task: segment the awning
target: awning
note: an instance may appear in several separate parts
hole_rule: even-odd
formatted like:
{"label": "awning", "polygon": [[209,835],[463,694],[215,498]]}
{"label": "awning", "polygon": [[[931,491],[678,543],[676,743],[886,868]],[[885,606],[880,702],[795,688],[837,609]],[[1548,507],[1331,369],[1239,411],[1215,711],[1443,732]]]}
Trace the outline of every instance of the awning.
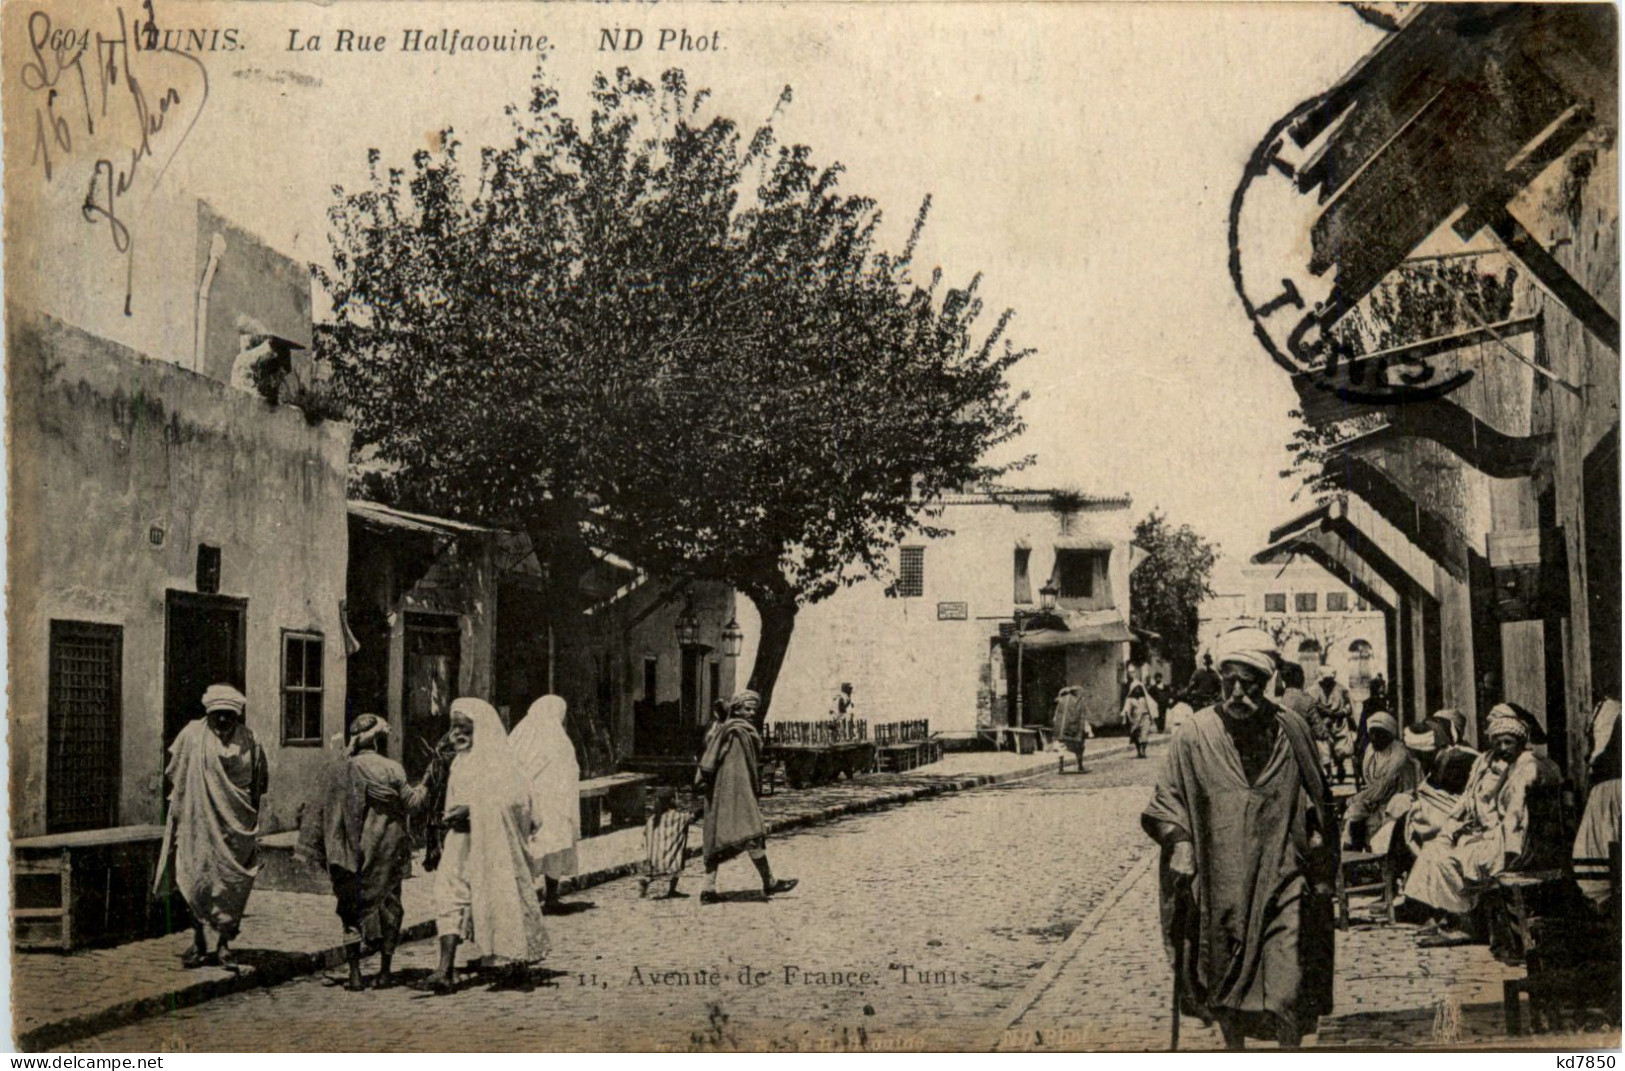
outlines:
{"label": "awning", "polygon": [[1126,642],[1130,642],[1135,638],[1119,610],[1099,611],[1068,611],[1058,615],[1065,624],[1065,629],[1042,629],[1023,633],[1019,642],[1028,649],[1039,649]]}
{"label": "awning", "polygon": [[484,535],[494,533],[494,529],[443,518],[407,512],[364,500],[350,500],[347,507],[349,515],[376,526],[443,536]]}
{"label": "awning", "polygon": [[1058,550],[1112,551],[1114,543],[1108,538],[1092,535],[1060,536],[1050,541],[1053,547]]}

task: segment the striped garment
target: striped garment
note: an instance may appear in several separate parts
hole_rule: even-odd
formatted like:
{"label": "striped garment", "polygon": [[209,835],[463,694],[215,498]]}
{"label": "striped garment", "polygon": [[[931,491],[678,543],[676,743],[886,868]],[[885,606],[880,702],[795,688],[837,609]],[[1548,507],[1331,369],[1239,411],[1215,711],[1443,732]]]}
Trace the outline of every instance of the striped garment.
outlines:
{"label": "striped garment", "polygon": [[692,815],[684,809],[673,808],[648,819],[644,831],[647,875],[652,878],[672,876],[682,872]]}

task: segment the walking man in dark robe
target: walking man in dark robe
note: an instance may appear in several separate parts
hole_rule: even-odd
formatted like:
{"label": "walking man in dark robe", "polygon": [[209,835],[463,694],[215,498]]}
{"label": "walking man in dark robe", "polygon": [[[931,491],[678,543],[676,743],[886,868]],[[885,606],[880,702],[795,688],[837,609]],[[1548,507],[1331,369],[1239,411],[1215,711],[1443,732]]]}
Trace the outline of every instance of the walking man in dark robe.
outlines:
{"label": "walking man in dark robe", "polygon": [[327,869],[342,927],[348,975],[345,989],[359,992],[365,987],[360,968],[364,942],[373,944],[380,952],[379,970],[372,983],[376,989],[396,985],[391,965],[404,917],[402,886],[410,867],[412,844],[408,829],[409,819],[423,812],[432,792],[426,781],[410,785],[402,766],[385,755],[390,723],[371,713],[361,715],[350,724],[348,744],[329,763],[317,792],[303,818],[298,845],[300,857]]}
{"label": "walking man in dark robe", "polygon": [[1217,704],[1200,710],[1171,740],[1167,762],[1141,823],[1161,847],[1161,914],[1166,944],[1174,962],[1183,964],[1182,1011],[1219,1024],[1228,1048],[1241,1049],[1247,1037],[1277,1040],[1284,1047],[1296,1047],[1331,1008],[1334,946],[1331,889],[1336,873],[1338,844],[1309,727],[1299,715],[1280,705],[1277,650],[1263,630],[1243,627],[1224,634],[1217,645],[1223,694]]}
{"label": "walking man in dark robe", "polygon": [[709,732],[695,781],[705,798],[703,837],[705,883],[700,897],[702,905],[720,902],[716,877],[721,864],[742,852],[749,854],[760,875],[764,897],[792,890],[798,883],[796,879],[775,879],[770,868],[765,847],[766,828],[759,808],[761,735],[756,721],[761,699],[755,691],[744,691],[733,697],[728,706],[728,717]]}

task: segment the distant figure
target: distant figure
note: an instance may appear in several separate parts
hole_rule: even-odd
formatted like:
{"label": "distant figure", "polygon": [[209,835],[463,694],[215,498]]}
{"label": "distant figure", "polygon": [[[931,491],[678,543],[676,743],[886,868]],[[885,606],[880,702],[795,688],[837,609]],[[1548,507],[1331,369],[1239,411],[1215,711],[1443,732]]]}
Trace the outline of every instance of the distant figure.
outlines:
{"label": "distant figure", "polygon": [[1338,843],[1308,727],[1299,716],[1278,706],[1272,687],[1280,655],[1264,630],[1243,627],[1223,634],[1216,645],[1226,694],[1220,704],[1200,710],[1171,740],[1166,765],[1142,818],[1142,827],[1161,847],[1160,884],[1164,941],[1182,970],[1182,1011],[1219,1022],[1227,1048],[1242,1049],[1247,1037],[1277,1040],[1283,1048],[1296,1047],[1332,1007],[1335,947],[1331,890],[1338,868]]}
{"label": "distant figure", "polygon": [[559,908],[558,889],[560,880],[577,872],[577,843],[580,833],[579,767],[575,749],[565,728],[566,700],[554,694],[533,701],[525,717],[508,737],[513,756],[530,787],[533,823],[537,826],[527,845],[537,874],[543,881],[545,912]]}
{"label": "distant figure", "polygon": [[1386,680],[1379,674],[1370,681],[1368,696],[1361,708],[1355,740],[1355,757],[1357,769],[1363,779],[1364,759],[1368,744],[1368,721],[1374,715],[1381,712],[1392,712],[1391,699],[1387,691]]}
{"label": "distant figure", "polygon": [[853,685],[849,682],[843,682],[831,701],[829,714],[833,720],[850,722],[857,718],[853,696]]}
{"label": "distant figure", "polygon": [[1138,758],[1146,758],[1148,745],[1157,723],[1158,713],[1156,705],[1149,696],[1143,684],[1136,682],[1131,685],[1121,713],[1123,722],[1129,727],[1131,740],[1135,745]]}
{"label": "distant figure", "polygon": [[705,885],[701,895],[701,904],[714,904],[722,900],[716,889],[718,869],[722,863],[743,852],[750,856],[760,875],[764,897],[792,890],[798,883],[795,879],[774,879],[765,848],[766,827],[759,808],[761,735],[756,723],[761,697],[748,689],[737,694],[729,703],[728,718],[710,733],[696,776],[696,785],[705,795],[704,847]]}
{"label": "distant figure", "polygon": [[1148,689],[1149,694],[1157,710],[1157,729],[1159,733],[1166,731],[1166,717],[1171,698],[1171,691],[1164,682],[1163,674],[1159,672],[1154,674],[1154,678]]}
{"label": "distant figure", "polygon": [[440,959],[435,970],[417,985],[434,993],[451,992],[457,947],[464,940],[477,944],[487,963],[519,972],[548,953],[548,941],[533,884],[533,868],[527,845],[534,830],[530,786],[513,756],[504,726],[491,704],[475,698],[461,698],[452,703],[450,739],[455,754],[450,767],[442,822],[449,828],[433,886]]}
{"label": "distant figure", "polygon": [[1181,697],[1195,710],[1200,710],[1215,703],[1220,695],[1221,687],[1219,675],[1213,669],[1213,658],[1211,654],[1204,654],[1202,658],[1203,667],[1193,673]]}
{"label": "distant figure", "polygon": [[[202,696],[203,716],[187,724],[172,743],[166,773],[171,785],[165,849],[172,847],[175,882],[193,916],[194,942],[181,961],[192,969],[212,963],[235,969],[229,944],[238,934],[244,909],[258,872],[257,840],[260,807],[269,779],[266,755],[245,723],[246,697],[230,684],[214,684]],[[215,953],[208,952],[205,926],[218,934]],[[162,858],[157,873],[161,881],[166,868]]]}
{"label": "distant figure", "polygon": [[664,891],[655,894],[653,898],[666,899],[687,896],[676,891],[684,866],[690,826],[694,816],[690,809],[678,807],[675,790],[661,787],[654,795],[652,809],[644,827],[645,873],[640,879],[640,895],[648,897],[651,889],[664,885]]}
{"label": "distant figure", "polygon": [[300,823],[299,855],[323,868],[330,878],[342,927],[348,976],[345,988],[352,992],[364,989],[360,966],[364,943],[373,943],[380,952],[380,968],[373,982],[374,989],[393,987],[392,960],[404,918],[402,884],[411,867],[412,844],[407,821],[424,810],[431,797],[430,780],[441,773],[441,765],[432,763],[419,785],[409,785],[403,766],[383,754],[390,730],[388,722],[371,713],[359,715],[350,725],[349,740],[330,761],[321,788]]}
{"label": "distant figure", "polygon": [[1284,690],[1280,698],[1279,705],[1294,712],[1305,719],[1312,729],[1314,701],[1304,689],[1305,679],[1303,668],[1298,662],[1287,660],[1280,663],[1280,679]]}
{"label": "distant figure", "polygon": [[1338,684],[1335,670],[1328,666],[1323,667],[1317,687],[1311,693],[1314,717],[1324,726],[1317,734],[1323,733],[1327,746],[1322,752],[1322,761],[1328,777],[1334,768],[1339,783],[1344,782],[1347,776],[1346,765],[1355,755],[1355,734],[1352,722],[1352,702],[1346,688]]}
{"label": "distant figure", "polygon": [[1094,736],[1082,698],[1081,688],[1077,686],[1065,686],[1057,695],[1052,723],[1057,735],[1058,744],[1072,751],[1075,757],[1078,773],[1084,772],[1082,762],[1088,739]]}

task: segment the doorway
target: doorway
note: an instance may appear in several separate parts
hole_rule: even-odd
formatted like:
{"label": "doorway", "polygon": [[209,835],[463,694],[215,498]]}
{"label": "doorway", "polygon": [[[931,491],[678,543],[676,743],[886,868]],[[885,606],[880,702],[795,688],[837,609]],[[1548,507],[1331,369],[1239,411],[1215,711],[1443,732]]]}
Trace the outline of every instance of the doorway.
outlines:
{"label": "doorway", "polygon": [[425,768],[434,745],[449,728],[449,712],[458,686],[460,663],[460,618],[451,615],[424,613],[407,613],[405,630],[403,688],[402,763],[410,776],[417,777]]}
{"label": "doorway", "polygon": [[208,686],[224,682],[246,692],[246,599],[171,590],[166,595],[165,672],[163,748],[166,766],[169,746],[187,724],[202,714],[202,697]]}

